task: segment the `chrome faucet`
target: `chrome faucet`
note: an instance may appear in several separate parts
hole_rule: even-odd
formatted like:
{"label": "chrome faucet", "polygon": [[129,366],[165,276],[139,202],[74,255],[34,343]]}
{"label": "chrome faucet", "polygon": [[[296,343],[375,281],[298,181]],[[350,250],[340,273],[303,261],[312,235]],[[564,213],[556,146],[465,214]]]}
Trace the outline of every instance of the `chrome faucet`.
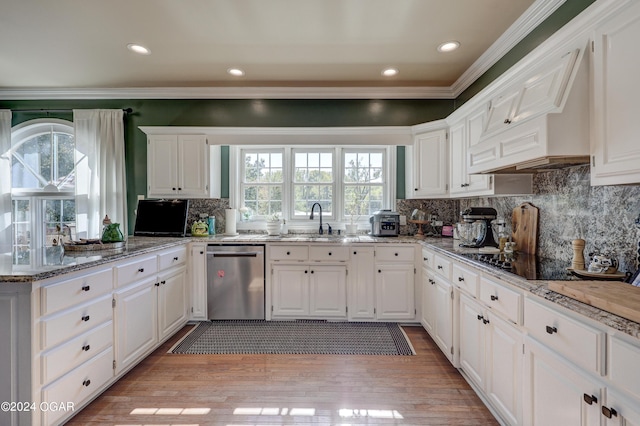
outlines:
{"label": "chrome faucet", "polygon": [[318,234],[319,233],[321,235],[323,234],[322,213],[322,208],[320,204],[320,203],[317,202],[313,204],[311,208],[310,220],[313,220],[314,218],[314,209],[316,205],[319,207],[320,214],[319,219],[319,224],[320,222]]}

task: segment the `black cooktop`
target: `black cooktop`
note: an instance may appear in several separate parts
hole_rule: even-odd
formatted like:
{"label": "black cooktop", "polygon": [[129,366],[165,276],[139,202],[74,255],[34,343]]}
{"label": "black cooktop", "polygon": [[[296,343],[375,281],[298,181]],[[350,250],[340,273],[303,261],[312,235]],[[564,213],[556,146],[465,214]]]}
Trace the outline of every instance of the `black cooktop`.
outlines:
{"label": "black cooktop", "polygon": [[473,260],[486,264],[506,272],[514,274],[529,280],[571,280],[572,276],[567,269],[569,266],[566,261],[561,261],[556,259],[544,258],[524,253],[516,253],[509,255],[503,253],[497,254],[475,253],[465,253],[461,255]]}

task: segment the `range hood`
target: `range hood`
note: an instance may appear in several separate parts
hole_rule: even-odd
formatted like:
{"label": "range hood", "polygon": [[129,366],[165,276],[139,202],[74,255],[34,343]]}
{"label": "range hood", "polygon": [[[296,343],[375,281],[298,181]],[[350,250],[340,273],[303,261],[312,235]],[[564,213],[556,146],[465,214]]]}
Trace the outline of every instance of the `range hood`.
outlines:
{"label": "range hood", "polygon": [[508,86],[488,101],[484,131],[478,143],[470,147],[468,153],[469,173],[476,174],[519,173],[532,173],[590,164],[589,105],[589,87],[587,55],[583,54],[584,48],[576,48],[555,55],[532,70],[523,81]]}

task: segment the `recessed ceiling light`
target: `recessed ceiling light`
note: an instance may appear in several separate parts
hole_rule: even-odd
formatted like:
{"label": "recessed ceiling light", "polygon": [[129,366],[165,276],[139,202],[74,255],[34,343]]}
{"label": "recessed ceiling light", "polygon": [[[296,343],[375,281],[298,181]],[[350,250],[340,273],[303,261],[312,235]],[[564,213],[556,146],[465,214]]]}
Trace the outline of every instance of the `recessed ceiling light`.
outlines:
{"label": "recessed ceiling light", "polygon": [[388,68],[382,71],[382,75],[388,77],[394,76],[398,74],[398,70],[394,68]]}
{"label": "recessed ceiling light", "polygon": [[456,41],[449,41],[443,43],[438,46],[437,50],[440,52],[450,52],[456,50],[460,45],[460,43]]}
{"label": "recessed ceiling light", "polygon": [[244,76],[244,74],[245,74],[243,70],[236,68],[231,68],[226,71],[231,75],[236,76]]}
{"label": "recessed ceiling light", "polygon": [[151,53],[150,49],[138,44],[131,43],[127,45],[128,49],[136,53],[143,55],[150,55]]}

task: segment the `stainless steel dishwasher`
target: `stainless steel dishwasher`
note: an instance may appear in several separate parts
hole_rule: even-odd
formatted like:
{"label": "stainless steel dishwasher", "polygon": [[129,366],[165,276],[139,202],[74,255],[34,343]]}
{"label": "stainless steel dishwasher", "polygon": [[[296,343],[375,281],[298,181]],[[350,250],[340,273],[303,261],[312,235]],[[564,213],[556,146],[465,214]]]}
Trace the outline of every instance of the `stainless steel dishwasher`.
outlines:
{"label": "stainless steel dishwasher", "polygon": [[209,244],[207,250],[207,292],[208,318],[214,320],[261,319],[265,319],[265,286],[264,245],[219,245]]}

